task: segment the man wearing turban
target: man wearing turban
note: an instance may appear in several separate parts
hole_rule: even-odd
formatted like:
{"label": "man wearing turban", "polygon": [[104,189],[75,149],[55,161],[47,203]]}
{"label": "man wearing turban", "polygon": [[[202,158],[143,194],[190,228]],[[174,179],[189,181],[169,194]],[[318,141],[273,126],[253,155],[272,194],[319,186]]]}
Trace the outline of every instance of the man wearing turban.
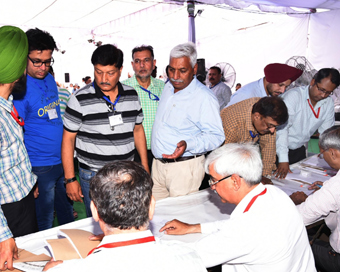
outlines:
{"label": "man wearing turban", "polygon": [[23,141],[23,132],[22,127],[25,121],[18,114],[13,104],[13,97],[11,93],[25,84],[26,75],[24,74],[27,63],[28,44],[26,35],[21,29],[10,26],[4,26],[0,28],[0,144],[0,202],[1,206],[0,211],[0,270],[13,269],[13,258],[18,259],[18,250],[15,243],[14,237],[22,236],[37,231],[33,190],[36,181],[36,177],[32,172],[31,164],[25,147]]}
{"label": "man wearing turban", "polygon": [[36,28],[37,29],[29,29],[26,34],[28,40],[29,50],[27,57],[27,90],[24,95],[15,97],[14,104],[20,115],[25,119],[24,132],[25,145],[32,165],[33,173],[38,177],[37,182],[39,190],[39,196],[35,199],[37,220],[39,230],[43,230],[51,228],[53,224],[55,209],[59,224],[65,224],[74,221],[73,214],[73,202],[67,197],[64,182],[64,174],[61,162],[61,146],[63,130],[63,123],[60,111],[60,103],[57,86],[53,77],[49,72],[50,67],[53,63],[52,53],[56,46],[54,39],[49,33]]}
{"label": "man wearing turban", "polygon": [[237,92],[233,94],[227,107],[244,100],[254,97],[277,96],[285,92],[286,88],[293,82],[300,77],[303,71],[294,67],[284,64],[277,63],[273,63],[266,66],[264,70],[265,77],[258,80],[250,83],[246,85],[241,88]]}

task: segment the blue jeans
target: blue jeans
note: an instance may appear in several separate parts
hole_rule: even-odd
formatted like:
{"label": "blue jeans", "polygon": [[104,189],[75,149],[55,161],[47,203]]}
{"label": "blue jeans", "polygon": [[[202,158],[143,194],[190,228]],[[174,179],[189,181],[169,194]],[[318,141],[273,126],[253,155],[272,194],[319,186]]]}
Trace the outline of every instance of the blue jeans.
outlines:
{"label": "blue jeans", "polygon": [[73,213],[73,202],[67,197],[66,193],[66,189],[63,181],[64,179],[64,174],[62,164],[48,166],[32,167],[33,173],[38,176],[37,182],[39,190],[39,196],[35,200],[36,212],[39,231],[51,228],[53,224],[54,216],[54,210],[56,210],[58,221],[60,225],[75,221],[74,220]]}
{"label": "blue jeans", "polygon": [[90,187],[90,181],[92,177],[96,175],[96,172],[91,170],[84,169],[80,167],[79,168],[79,176],[82,192],[84,196],[84,202],[86,210],[86,213],[87,217],[92,217],[92,213],[90,208],[90,204],[91,200],[89,195]]}

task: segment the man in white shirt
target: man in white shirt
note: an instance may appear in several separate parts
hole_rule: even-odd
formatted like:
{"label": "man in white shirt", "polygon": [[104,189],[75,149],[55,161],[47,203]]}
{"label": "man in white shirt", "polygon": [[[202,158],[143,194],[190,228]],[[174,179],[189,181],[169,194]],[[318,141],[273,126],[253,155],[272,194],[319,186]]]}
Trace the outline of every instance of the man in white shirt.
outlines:
{"label": "man in white shirt", "polygon": [[192,249],[174,244],[161,244],[156,242],[154,237],[148,228],[149,220],[152,219],[155,207],[155,200],[152,194],[153,180],[140,164],[130,161],[116,161],[105,165],[90,182],[91,209],[94,220],[98,222],[105,236],[98,247],[90,251],[87,258],[67,261],[51,261],[45,266],[44,272],[53,267],[52,271],[134,271],[156,272],[161,271],[171,272],[175,271],[194,272],[206,271],[201,259]]}
{"label": "man in white shirt", "polygon": [[216,66],[212,66],[209,70],[208,75],[208,79],[210,83],[209,89],[215,94],[219,103],[220,109],[221,110],[229,103],[231,95],[231,88],[221,81],[222,76],[220,68]]}
{"label": "man in white shirt", "polygon": [[244,100],[254,97],[277,96],[285,92],[286,88],[293,82],[300,77],[303,71],[285,64],[276,63],[272,63],[267,65],[264,70],[265,77],[253,82],[249,83],[241,88],[236,92],[232,96],[229,103],[228,103],[227,107]]}
{"label": "man in white shirt", "polygon": [[[297,208],[301,215],[306,226],[324,219],[331,232],[329,239],[329,243],[320,240],[316,240],[311,247],[314,255],[316,267],[322,271],[332,272],[336,272],[340,271],[340,187],[340,171],[336,175],[323,183],[319,181],[315,182],[311,187],[311,189],[318,189],[320,190],[315,192],[308,197],[302,192],[298,192],[291,195],[292,200],[298,205]],[[320,154],[331,167],[337,170],[340,169],[340,127],[336,126],[326,130],[320,137],[319,144],[321,153]],[[317,185],[322,186],[320,189]]]}
{"label": "man in white shirt", "polygon": [[306,158],[306,153],[305,144],[309,141],[311,136],[318,130],[319,134],[323,132],[328,128],[334,125],[334,104],[332,98],[329,97],[340,84],[340,75],[339,71],[333,68],[325,68],[318,71],[314,76],[309,86],[303,86],[291,89],[286,93],[281,96],[285,103],[288,109],[289,117],[287,124],[277,130],[276,145],[276,150],[278,158],[278,166],[275,173],[277,178],[285,178],[288,172],[290,172],[289,165]]}
{"label": "man in white shirt", "polygon": [[209,182],[211,189],[218,193],[224,203],[228,202],[237,205],[228,220],[192,225],[175,220],[167,223],[160,231],[164,231],[168,234],[174,234],[203,233],[207,235],[192,246],[201,257],[206,267],[210,267],[219,264],[223,264],[222,271],[242,272],[247,271],[270,272],[274,271],[279,272],[306,272],[315,271],[313,256],[309,245],[306,231],[301,218],[292,202],[284,192],[274,186],[261,184],[262,168],[262,162],[258,147],[251,144],[227,144],[213,151],[207,158],[205,164],[206,172],[210,174],[211,178]]}

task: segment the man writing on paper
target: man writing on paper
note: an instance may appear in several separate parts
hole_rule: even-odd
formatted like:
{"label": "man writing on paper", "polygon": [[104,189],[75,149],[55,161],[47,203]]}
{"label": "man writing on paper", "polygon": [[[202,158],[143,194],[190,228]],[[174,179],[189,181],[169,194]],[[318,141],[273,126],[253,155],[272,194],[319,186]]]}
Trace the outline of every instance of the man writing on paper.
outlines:
{"label": "man writing on paper", "polygon": [[317,131],[321,133],[330,127],[334,125],[334,103],[330,96],[333,92],[340,84],[340,75],[339,71],[333,68],[325,68],[318,71],[314,76],[309,86],[303,86],[291,89],[286,93],[281,96],[288,108],[289,118],[287,124],[277,131],[276,148],[278,159],[278,166],[275,173],[277,178],[285,178],[288,172],[290,172],[289,165],[306,158],[306,153],[305,144],[309,141],[311,136]]}
{"label": "man writing on paper", "polygon": [[160,271],[169,272],[195,272],[206,271],[202,261],[192,249],[173,244],[169,245],[157,243],[148,227],[149,221],[154,216],[155,200],[152,195],[153,182],[149,175],[142,166],[134,162],[123,161],[110,163],[103,167],[90,182],[91,208],[94,220],[98,222],[104,234],[104,238],[97,248],[93,249],[85,259],[66,261],[61,265],[62,261],[51,261],[45,267],[44,272],[55,265],[51,271],[141,271],[156,272]]}
{"label": "man writing on paper", "polygon": [[262,173],[262,160],[257,146],[250,144],[227,144],[213,151],[207,158],[205,164],[205,170],[211,177],[209,183],[211,187],[220,197],[222,202],[228,202],[237,205],[228,220],[199,224],[187,224],[174,219],[159,230],[171,235],[195,233],[202,233],[208,235],[191,245],[202,259],[206,267],[211,267],[223,263],[223,271],[239,272],[244,271],[275,272],[308,272],[315,271],[313,256],[309,245],[306,231],[301,218],[294,205],[287,195],[281,190],[273,186],[260,184]]}
{"label": "man writing on paper", "polygon": [[286,122],[288,118],[287,108],[282,100],[277,97],[265,97],[261,98],[251,98],[240,102],[224,109],[221,112],[222,121],[225,135],[225,143],[237,143],[250,142],[255,144],[259,143],[262,158],[263,166],[262,183],[271,183],[271,176],[272,172],[275,168],[276,154],[276,148],[275,144],[276,136],[276,127]]}
{"label": "man writing on paper", "polygon": [[22,30],[16,27],[8,26],[4,26],[0,28],[0,201],[1,205],[0,212],[0,270],[13,269],[13,258],[18,259],[18,250],[14,238],[36,232],[38,229],[36,220],[34,194],[32,189],[36,182],[36,177],[32,172],[31,164],[25,147],[23,141],[23,132],[22,128],[24,121],[18,114],[13,104],[13,98],[12,93],[25,90],[26,86],[26,75],[24,74],[27,64],[28,43],[26,35]]}
{"label": "man writing on paper", "polygon": [[[340,216],[340,135],[340,126],[335,126],[322,133],[319,139],[320,155],[330,166],[339,171],[336,175],[323,183],[319,181],[314,183],[310,189],[320,189],[308,196],[302,192],[296,192],[290,196],[295,204],[301,204],[297,206],[297,208],[301,215],[306,226],[310,225],[316,222],[324,219],[331,232],[328,242],[317,240],[312,244],[312,250],[314,255],[316,267],[322,271],[332,272],[336,272],[340,271],[340,245],[339,241],[340,229],[340,224],[339,220]],[[322,186],[321,189],[317,186]]]}

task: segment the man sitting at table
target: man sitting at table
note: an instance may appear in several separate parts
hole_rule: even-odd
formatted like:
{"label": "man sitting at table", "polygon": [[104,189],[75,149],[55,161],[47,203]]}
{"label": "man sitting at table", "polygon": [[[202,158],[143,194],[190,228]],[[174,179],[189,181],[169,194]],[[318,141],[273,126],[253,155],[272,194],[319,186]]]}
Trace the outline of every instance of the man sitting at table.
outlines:
{"label": "man sitting at table", "polygon": [[[316,267],[322,271],[326,271],[330,272],[335,271],[340,271],[340,245],[339,241],[340,229],[340,225],[339,221],[340,215],[340,171],[339,171],[336,175],[323,183],[319,181],[315,182],[309,189],[320,189],[308,197],[302,192],[298,192],[291,195],[292,200],[297,204],[301,204],[296,207],[303,217],[304,225],[310,225],[320,220],[325,220],[326,225],[330,228],[331,232],[328,242],[317,240],[312,244],[312,250],[314,255]],[[330,166],[336,170],[340,170],[340,130],[340,126],[335,126],[328,129],[319,137],[320,154]],[[321,190],[317,185],[322,186]]]}
{"label": "man sitting at table", "polygon": [[140,164],[128,161],[118,161],[107,164],[90,180],[91,209],[94,220],[98,222],[105,236],[99,246],[91,251],[85,259],[65,261],[62,265],[60,261],[51,261],[45,267],[44,271],[54,266],[53,271],[152,271],[206,271],[201,259],[192,249],[173,244],[167,245],[157,243],[148,227],[149,221],[153,216],[156,201],[152,195],[153,180]]}
{"label": "man sitting at table", "polygon": [[291,272],[315,271],[313,256],[309,245],[306,231],[301,218],[292,202],[284,192],[273,186],[261,184],[262,162],[258,147],[251,144],[227,144],[212,152],[205,161],[205,170],[211,177],[209,183],[212,190],[219,194],[222,202],[228,202],[237,205],[229,219],[221,221],[191,225],[175,220],[169,222],[159,231],[165,231],[166,234],[181,234],[198,233],[209,234],[191,246],[201,257],[206,267],[211,267],[223,263],[223,271],[253,271],[270,272],[274,271]]}

